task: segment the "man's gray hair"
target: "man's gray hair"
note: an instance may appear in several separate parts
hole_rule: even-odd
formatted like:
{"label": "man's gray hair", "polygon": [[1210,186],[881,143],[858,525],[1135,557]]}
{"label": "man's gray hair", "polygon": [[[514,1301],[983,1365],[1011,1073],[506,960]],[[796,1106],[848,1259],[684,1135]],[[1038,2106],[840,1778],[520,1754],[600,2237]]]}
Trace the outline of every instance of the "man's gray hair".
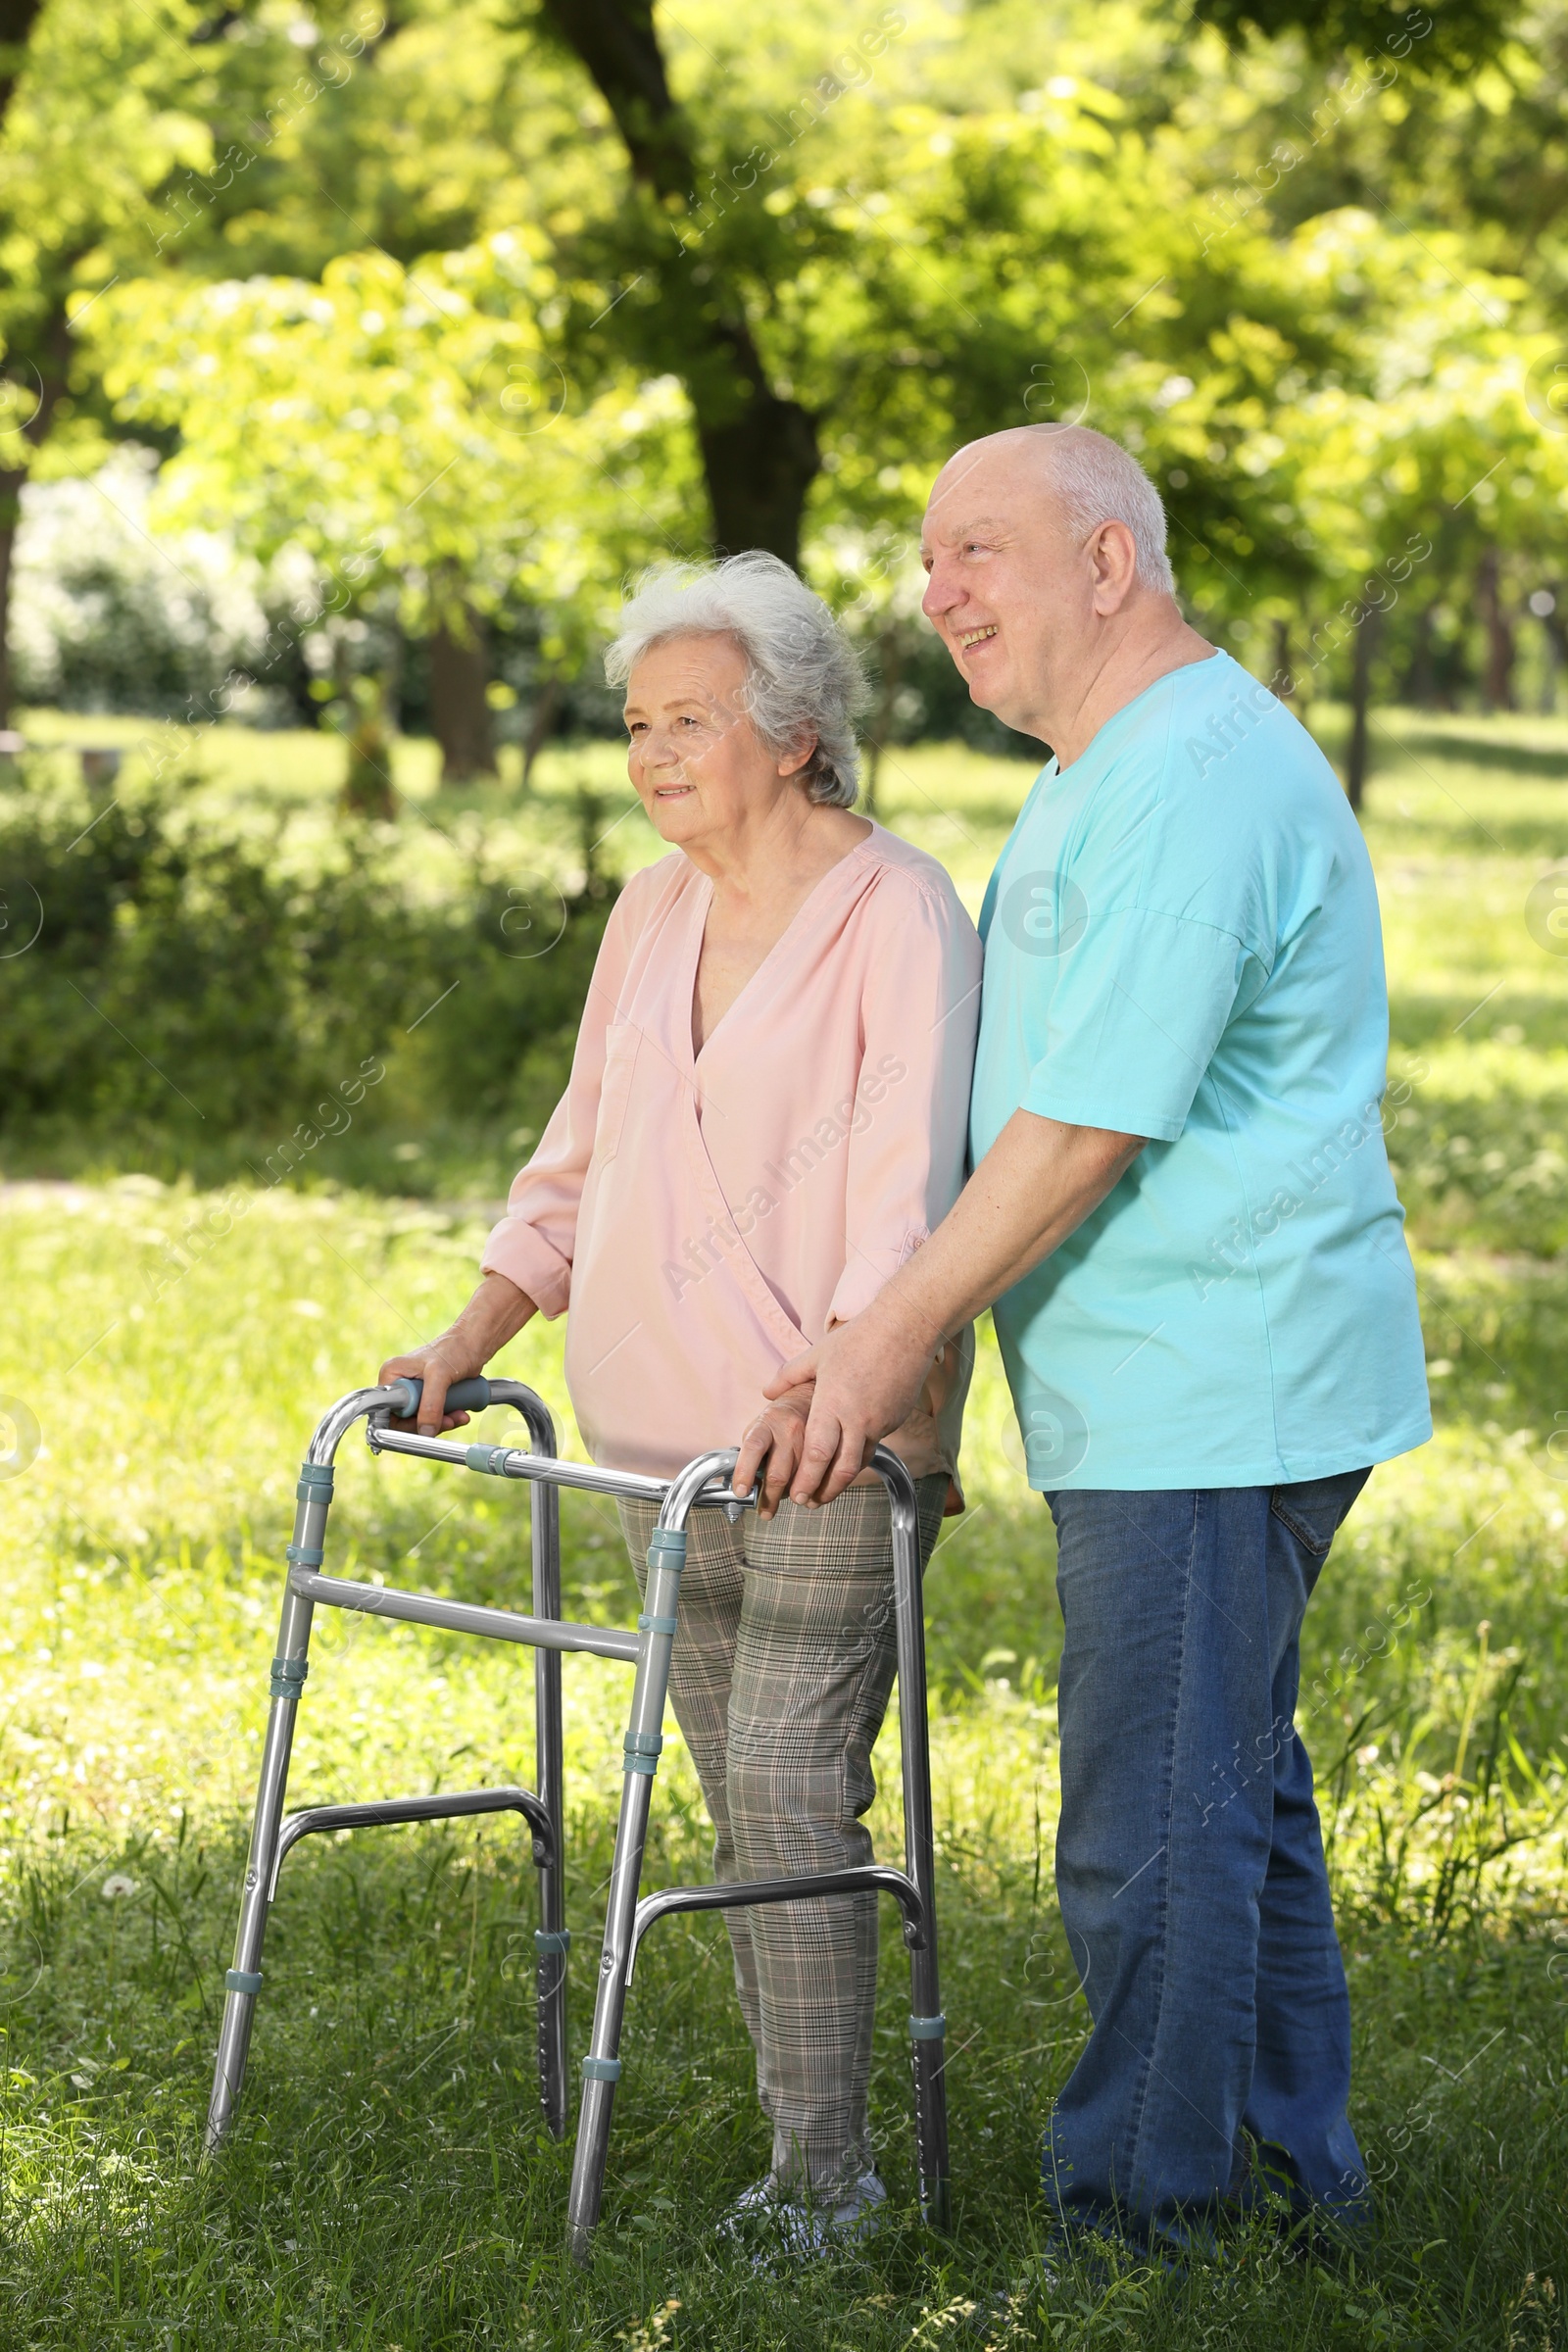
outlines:
{"label": "man's gray hair", "polygon": [[1052,436],[1050,452],[1053,483],[1062,503],[1069,531],[1083,542],[1102,523],[1115,519],[1129,528],[1135,544],[1137,579],[1147,588],[1173,595],[1176,584],[1166,550],[1165,514],[1159,493],[1138,461],[1109,437],[1083,425],[1046,425],[1024,428]]}
{"label": "man's gray hair", "polygon": [[638,662],[655,647],[687,636],[725,636],[739,646],[747,667],[746,710],[760,743],[777,759],[814,739],[814,750],[799,776],[814,803],[851,807],[858,796],[859,761],[854,721],[869,698],[856,652],[827,607],[781,559],[753,550],[710,564],[672,564],[654,567],[635,583],[620,615],[620,629],[605,655],[606,677],[611,686],[624,686]]}

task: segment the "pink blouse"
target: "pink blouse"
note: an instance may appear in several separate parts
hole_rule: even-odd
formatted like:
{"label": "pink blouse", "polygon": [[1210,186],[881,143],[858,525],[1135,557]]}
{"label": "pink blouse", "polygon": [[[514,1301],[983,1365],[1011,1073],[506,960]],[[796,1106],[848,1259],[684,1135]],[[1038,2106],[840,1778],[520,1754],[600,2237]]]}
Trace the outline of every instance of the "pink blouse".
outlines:
{"label": "pink blouse", "polygon": [[[570,1305],[565,1375],[583,1438],[597,1462],[666,1477],[703,1449],[737,1444],[778,1366],[869,1301],[954,1204],[962,1180],[981,969],[980,943],[944,867],[878,826],[822,878],[694,1058],[691,1007],[712,885],[677,851],[628,882],[608,922],[577,1041],[569,1085],[488,1241],[481,1264],[510,1278],[552,1319]],[[926,1405],[894,1440],[911,1471],[955,1470],[968,1350],[959,1379],[938,1365]]]}

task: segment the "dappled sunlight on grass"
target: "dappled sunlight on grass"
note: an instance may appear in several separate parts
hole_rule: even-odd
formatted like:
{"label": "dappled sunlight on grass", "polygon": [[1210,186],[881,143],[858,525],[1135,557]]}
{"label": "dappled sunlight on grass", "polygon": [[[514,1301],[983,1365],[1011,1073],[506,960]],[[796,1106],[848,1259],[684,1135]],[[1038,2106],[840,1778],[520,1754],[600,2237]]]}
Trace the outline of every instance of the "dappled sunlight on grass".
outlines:
{"label": "dappled sunlight on grass", "polygon": [[[903,1952],[885,1928],[873,2112],[897,2217],[872,2249],[780,2290],[718,2256],[711,2223],[766,2159],[721,1925],[670,1920],[650,1940],[633,1984],[601,2250],[580,2278],[560,2257],[564,2157],[537,2135],[531,1994],[532,1871],[514,1822],[310,1841],[288,1863],[270,1932],[251,2080],[232,2146],[216,2167],[196,2161],[259,1746],[298,1459],[316,1414],[467,1295],[485,1211],[328,1190],[199,1193],[147,1179],[12,1189],[0,1237],[6,1389],[37,1417],[44,1450],[4,1485],[0,1746],[0,2264],[10,2345],[471,2346],[949,2345],[1001,2293],[993,2340],[1232,2347],[1547,2343],[1544,2278],[1564,2278],[1561,1987],[1568,1779],[1568,1309],[1561,1265],[1568,961],[1540,952],[1518,909],[1556,843],[1557,788],[1534,772],[1462,770],[1427,750],[1374,779],[1370,832],[1385,869],[1401,1098],[1389,1142],[1413,1206],[1439,1437],[1377,1473],[1338,1543],[1309,1615],[1298,1721],[1316,1764],[1357,2021],[1355,2119],[1382,2195],[1380,2232],[1358,2255],[1297,2260],[1259,2229],[1181,2306],[1148,2273],[1076,2286],[1044,2317],[1028,2264],[1040,2238],[1039,2124],[1087,2026],[1052,1892],[1057,1621],[1050,1515],[1027,1492],[996,1348],[984,1335],[965,1445],[966,1516],[948,1522],[926,1582],[958,2237],[943,2247],[914,2223]],[[532,1680],[527,1653],[321,1612],[290,1780],[293,1802],[530,1778]],[[528,1592],[524,1491],[366,1451],[357,1433],[343,1446],[328,1569],[518,1606]],[[574,2038],[581,2048],[618,1781],[626,1669],[566,1662]],[[950,858],[971,900],[1029,776],[1019,767],[930,745],[883,762],[889,818]],[[613,1511],[572,1496],[564,1507],[567,1612],[628,1624],[637,1601]],[[650,1878],[705,1872],[710,1831],[673,1724],[658,1786]],[[500,1360],[564,1412],[560,1327],[533,1326]],[[878,1748],[877,1848],[901,1844],[895,1725]],[[1537,845],[1492,852],[1448,785],[1505,834]],[[628,863],[657,847],[631,817],[612,837]],[[570,769],[560,767],[559,841],[571,854]]]}

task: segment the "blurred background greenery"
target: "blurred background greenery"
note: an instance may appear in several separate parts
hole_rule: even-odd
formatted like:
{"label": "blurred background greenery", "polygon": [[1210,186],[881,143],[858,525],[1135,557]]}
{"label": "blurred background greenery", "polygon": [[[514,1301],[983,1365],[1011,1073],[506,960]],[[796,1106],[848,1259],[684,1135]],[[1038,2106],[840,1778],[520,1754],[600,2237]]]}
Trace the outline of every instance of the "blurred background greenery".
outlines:
{"label": "blurred background greenery", "polygon": [[206,8],[197,0],[14,0],[1,153],[0,393],[0,724],[38,706],[335,727],[361,754],[351,802],[390,812],[389,731],[436,736],[448,782],[491,773],[499,744],[530,760],[556,734],[613,728],[594,660],[626,568],[667,554],[762,544],[804,564],[862,638],[879,679],[876,743],[960,734],[1003,747],[918,624],[911,533],[932,469],[959,439],[1013,422],[1087,417],[1136,448],[1166,497],[1186,598],[1204,630],[1305,702],[1327,692],[1362,716],[1345,752],[1356,779],[1376,704],[1554,708],[1566,640],[1557,599],[1568,570],[1568,348],[1563,339],[1565,8],[1471,0],[1426,9],[1138,1],[843,9],[584,7],[563,0]]}

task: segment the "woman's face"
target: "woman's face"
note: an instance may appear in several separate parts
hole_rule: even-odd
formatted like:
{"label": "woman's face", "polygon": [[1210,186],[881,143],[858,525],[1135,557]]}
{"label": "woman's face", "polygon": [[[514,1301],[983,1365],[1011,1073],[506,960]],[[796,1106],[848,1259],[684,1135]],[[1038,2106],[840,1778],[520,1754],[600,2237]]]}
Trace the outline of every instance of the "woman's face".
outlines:
{"label": "woman's face", "polygon": [[811,745],[778,760],[760,745],[744,707],[746,660],[729,637],[704,635],[675,638],[651,650],[635,667],[628,683],[624,713],[629,735],[628,773],[654,825],[663,840],[689,850],[714,843],[768,812],[779,800],[802,792],[796,777],[810,757]]}

